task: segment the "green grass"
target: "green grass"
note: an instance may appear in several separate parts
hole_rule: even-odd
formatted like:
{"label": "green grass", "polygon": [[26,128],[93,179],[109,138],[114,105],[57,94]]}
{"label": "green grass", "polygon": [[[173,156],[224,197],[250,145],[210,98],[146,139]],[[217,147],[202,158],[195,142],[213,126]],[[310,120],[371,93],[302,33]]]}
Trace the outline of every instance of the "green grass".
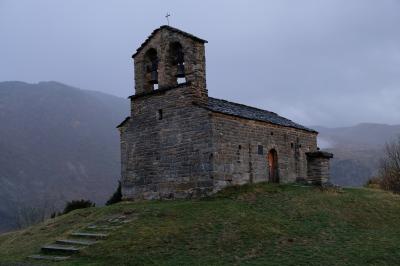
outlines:
{"label": "green grass", "polygon": [[48,243],[71,231],[81,228],[97,220],[119,213],[136,213],[137,219],[121,228],[104,241],[84,250],[67,262],[53,264],[58,265],[207,265],[398,265],[400,261],[400,197],[384,191],[365,189],[346,189],[341,193],[333,191],[322,191],[316,188],[287,185],[258,184],[256,185],[230,188],[208,199],[181,201],[163,201],[123,203],[112,206],[79,210],[24,230],[0,236],[0,261],[8,262],[23,261],[26,256],[37,252],[41,245]]}

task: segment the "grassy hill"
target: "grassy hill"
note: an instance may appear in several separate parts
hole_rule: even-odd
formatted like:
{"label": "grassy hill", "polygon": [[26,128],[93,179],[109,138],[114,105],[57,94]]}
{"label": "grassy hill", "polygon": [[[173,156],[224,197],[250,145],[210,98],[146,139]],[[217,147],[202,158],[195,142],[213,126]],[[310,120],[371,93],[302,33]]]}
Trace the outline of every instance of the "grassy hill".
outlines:
{"label": "grassy hill", "polygon": [[182,201],[159,201],[130,203],[126,202],[112,206],[79,210],[21,231],[0,235],[0,260],[8,266],[12,262],[24,261],[36,266],[35,261],[27,261],[25,257],[38,251],[41,246],[73,231],[87,226],[97,221],[118,215],[127,215],[135,218],[111,233],[107,239],[85,249],[67,261],[54,264],[59,265],[232,265],[397,265],[400,260],[400,196],[378,190],[364,189],[345,189],[341,191],[322,191],[317,188],[285,185],[259,184],[257,185],[229,188],[214,196],[206,199]]}

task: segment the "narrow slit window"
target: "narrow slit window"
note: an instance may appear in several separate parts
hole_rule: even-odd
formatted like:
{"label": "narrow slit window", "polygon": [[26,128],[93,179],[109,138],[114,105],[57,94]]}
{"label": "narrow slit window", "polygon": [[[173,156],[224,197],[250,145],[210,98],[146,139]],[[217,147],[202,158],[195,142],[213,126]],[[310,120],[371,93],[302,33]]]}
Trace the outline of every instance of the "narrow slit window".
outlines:
{"label": "narrow slit window", "polygon": [[259,155],[263,155],[264,154],[263,150],[263,146],[262,145],[258,145],[258,153]]}
{"label": "narrow slit window", "polygon": [[163,111],[164,110],[160,109],[158,111],[158,120],[162,120],[163,118]]}

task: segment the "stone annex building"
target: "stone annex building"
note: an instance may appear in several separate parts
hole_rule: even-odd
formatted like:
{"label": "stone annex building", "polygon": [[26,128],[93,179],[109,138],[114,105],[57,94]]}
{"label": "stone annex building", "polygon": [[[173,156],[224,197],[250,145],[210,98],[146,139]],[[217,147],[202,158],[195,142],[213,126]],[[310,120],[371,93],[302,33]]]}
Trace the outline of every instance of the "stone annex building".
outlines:
{"label": "stone annex building", "polygon": [[169,26],[161,26],[152,33],[133,55],[135,76],[135,95],[130,96],[131,104],[131,115],[118,126],[121,138],[122,183],[122,192],[124,199],[190,198],[210,194],[230,185],[261,182],[293,182],[300,179],[312,182],[325,182],[329,176],[329,159],[333,155],[317,149],[317,132],[271,112],[236,103],[209,97],[206,82],[205,40]]}

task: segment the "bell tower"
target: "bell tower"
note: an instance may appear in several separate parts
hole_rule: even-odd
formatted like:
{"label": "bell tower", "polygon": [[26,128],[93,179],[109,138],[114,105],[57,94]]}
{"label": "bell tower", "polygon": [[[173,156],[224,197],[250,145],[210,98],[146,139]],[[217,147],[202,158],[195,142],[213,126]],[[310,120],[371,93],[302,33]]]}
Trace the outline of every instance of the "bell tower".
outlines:
{"label": "bell tower", "polygon": [[144,43],[140,46],[132,57],[134,60],[135,86],[135,95],[141,95],[150,94],[157,90],[163,90],[180,86],[186,86],[192,91],[196,99],[206,99],[207,95],[206,80],[205,49],[205,44],[207,41],[175,28],[165,25],[153,31]]}

